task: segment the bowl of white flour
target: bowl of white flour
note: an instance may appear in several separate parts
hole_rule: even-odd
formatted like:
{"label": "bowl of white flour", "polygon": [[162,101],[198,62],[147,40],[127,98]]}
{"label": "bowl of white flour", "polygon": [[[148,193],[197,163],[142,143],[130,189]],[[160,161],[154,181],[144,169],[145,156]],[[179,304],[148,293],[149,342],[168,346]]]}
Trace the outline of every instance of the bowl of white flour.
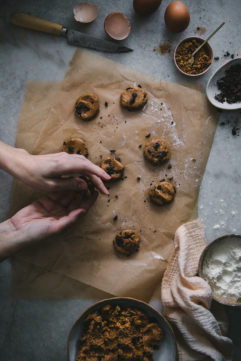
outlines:
{"label": "bowl of white flour", "polygon": [[241,306],[241,235],[227,235],[213,241],[204,249],[199,262],[199,275],[208,282],[212,290],[213,299],[226,305],[235,306]]}

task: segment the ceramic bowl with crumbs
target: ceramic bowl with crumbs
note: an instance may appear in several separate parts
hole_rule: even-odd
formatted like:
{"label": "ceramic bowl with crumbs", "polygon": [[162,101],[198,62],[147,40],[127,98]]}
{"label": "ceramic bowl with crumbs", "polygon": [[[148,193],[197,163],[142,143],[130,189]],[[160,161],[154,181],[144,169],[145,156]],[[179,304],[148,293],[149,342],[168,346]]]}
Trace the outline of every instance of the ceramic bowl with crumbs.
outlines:
{"label": "ceramic bowl with crumbs", "polygon": [[212,290],[213,299],[223,304],[230,306],[241,306],[241,235],[226,235],[215,240],[206,246],[201,256],[199,263],[199,275],[208,282]]}
{"label": "ceramic bowl with crumbs", "polygon": [[178,70],[183,74],[190,77],[197,77],[202,75],[206,73],[210,68],[213,61],[213,52],[211,47],[207,42],[194,56],[194,60],[193,64],[190,63],[191,55],[205,40],[200,37],[190,37],[182,40],[177,46],[174,52],[174,62]]}
{"label": "ceramic bowl with crumbs", "polygon": [[110,361],[123,360],[133,360],[137,358],[141,360],[168,361],[178,361],[177,348],[174,334],[170,325],[164,316],[147,303],[132,298],[124,297],[117,297],[103,300],[96,303],[87,309],[76,321],[70,331],[67,344],[68,352],[68,361],[90,360],[106,360]]}

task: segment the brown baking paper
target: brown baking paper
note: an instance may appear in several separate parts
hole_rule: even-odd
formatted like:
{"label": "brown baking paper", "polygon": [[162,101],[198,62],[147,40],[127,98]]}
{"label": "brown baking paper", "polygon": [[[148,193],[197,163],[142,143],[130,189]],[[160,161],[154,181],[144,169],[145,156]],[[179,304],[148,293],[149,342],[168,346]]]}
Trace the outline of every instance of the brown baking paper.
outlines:
{"label": "brown baking paper", "polygon": [[[145,299],[150,298],[164,271],[167,259],[173,247],[172,241],[176,228],[196,216],[199,187],[211,146],[216,125],[216,116],[210,108],[202,92],[172,83],[166,83],[95,54],[82,51],[77,51],[51,109],[49,115],[40,135],[35,133],[36,142],[31,151],[36,154],[42,154],[60,151],[64,140],[71,136],[79,136],[87,142],[90,160],[99,165],[101,157],[110,156],[110,150],[116,150],[116,156],[120,157],[125,167],[125,179],[110,185],[110,196],[100,196],[83,221],[78,223],[60,235],[54,237],[53,241],[26,249],[19,253],[17,258],[40,267],[44,270],[68,277],[114,295],[135,297]],[[143,147],[149,133],[153,136],[164,137],[171,146],[172,154],[170,162],[160,167],[149,165],[143,158]],[[119,258],[113,251],[112,241],[118,231],[124,228],[135,228],[141,236],[141,246],[139,252],[130,258]],[[147,191],[151,184],[161,179],[173,177],[177,191],[174,202],[164,207],[153,206],[148,200]],[[119,102],[121,91],[132,84],[141,84],[148,93],[149,101],[142,111],[132,112],[121,109]],[[88,122],[83,122],[74,115],[74,104],[79,95],[87,92],[95,92],[100,98],[100,112],[96,118]],[[19,184],[14,189],[13,196],[14,212],[36,196],[21,186],[21,194]],[[31,120],[21,128],[21,134],[25,132],[26,128],[31,129]],[[113,221],[114,215],[118,215],[118,222]],[[137,176],[141,176],[141,181],[137,182]],[[173,165],[171,169],[167,169],[169,164]]]}

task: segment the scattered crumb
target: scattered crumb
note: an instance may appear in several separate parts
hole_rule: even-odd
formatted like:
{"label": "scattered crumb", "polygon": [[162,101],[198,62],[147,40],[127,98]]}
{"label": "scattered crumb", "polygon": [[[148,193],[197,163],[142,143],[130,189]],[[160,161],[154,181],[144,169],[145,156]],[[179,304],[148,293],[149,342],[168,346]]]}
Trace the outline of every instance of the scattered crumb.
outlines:
{"label": "scattered crumb", "polygon": [[198,27],[200,26],[197,27],[195,32],[197,33],[197,31],[200,35],[204,35],[202,34],[206,33],[207,29],[204,27]]}
{"label": "scattered crumb", "polygon": [[171,44],[168,42],[163,42],[165,43],[160,43],[159,46],[155,47],[153,50],[153,51],[157,51],[158,52],[162,55],[166,54],[170,54],[171,52]]}

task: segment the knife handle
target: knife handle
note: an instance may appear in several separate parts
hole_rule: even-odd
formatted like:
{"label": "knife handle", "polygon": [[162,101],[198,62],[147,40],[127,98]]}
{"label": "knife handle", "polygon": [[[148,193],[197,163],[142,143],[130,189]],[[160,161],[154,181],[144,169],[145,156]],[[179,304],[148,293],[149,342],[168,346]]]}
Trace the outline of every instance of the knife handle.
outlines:
{"label": "knife handle", "polygon": [[60,36],[61,35],[63,35],[63,26],[37,17],[28,15],[23,13],[13,13],[10,20],[12,24],[16,25],[20,27],[26,28],[47,33]]}

